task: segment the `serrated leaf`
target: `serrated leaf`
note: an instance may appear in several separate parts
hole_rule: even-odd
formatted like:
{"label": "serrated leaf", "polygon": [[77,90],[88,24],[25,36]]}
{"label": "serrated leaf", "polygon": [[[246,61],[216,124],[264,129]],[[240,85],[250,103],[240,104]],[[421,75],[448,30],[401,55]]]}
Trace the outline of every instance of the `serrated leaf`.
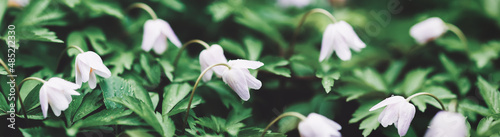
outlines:
{"label": "serrated leaf", "polygon": [[237,42],[229,39],[223,38],[219,41],[220,46],[226,51],[241,58],[246,58],[246,52],[244,51],[242,46]]}
{"label": "serrated leaf", "polygon": [[271,56],[266,56],[261,59],[261,60],[264,64],[264,65],[261,70],[265,70],[277,75],[279,75],[287,77],[291,77],[291,73],[289,69],[283,66],[285,66],[289,64],[289,61],[288,61],[281,57]]}
{"label": "serrated leaf", "polygon": [[455,65],[453,61],[450,61],[448,57],[442,53],[439,56],[440,60],[444,67],[451,76],[456,79],[457,77],[458,79],[458,77],[461,72],[461,70]]}
{"label": "serrated leaf", "polygon": [[153,87],[159,84],[159,83],[161,79],[161,75],[160,67],[158,64],[154,63],[154,64],[150,62],[149,58],[144,54],[141,54],[140,59],[140,63],[142,68],[146,74],[146,75],[148,79],[151,83]]}
{"label": "serrated leaf", "polygon": [[160,64],[164,71],[164,73],[170,81],[173,81],[174,77],[173,73],[175,69],[175,68],[169,61],[165,60],[157,60],[159,64]]}
{"label": "serrated leaf", "polygon": [[164,98],[162,105],[162,111],[163,115],[171,115],[170,112],[177,104],[189,94],[192,88],[188,83],[183,83],[177,84],[176,82],[165,87],[164,92],[163,98]]}
{"label": "serrated leaf", "polygon": [[102,16],[107,15],[113,16],[119,19],[123,19],[124,17],[123,12],[122,14],[123,9],[120,8],[119,4],[115,2],[105,1],[87,0],[83,1],[82,2],[89,8],[90,12],[88,12],[92,18],[93,16],[93,18]]}
{"label": "serrated leaf", "polygon": [[106,37],[102,29],[95,27],[89,27],[85,29],[84,32],[86,36],[90,42],[91,45],[99,55],[103,55],[108,53],[110,51],[106,44]]}
{"label": "serrated leaf", "polygon": [[132,88],[130,84],[125,80],[121,78],[116,76],[112,76],[112,77],[106,79],[101,82],[100,85],[101,89],[103,92],[104,103],[107,109],[122,108],[123,108],[123,106],[112,101],[110,99],[115,97],[130,96],[134,96],[134,93]]}
{"label": "serrated leaf", "polygon": [[385,72],[383,75],[384,79],[388,85],[394,84],[393,83],[396,79],[403,68],[405,66],[406,62],[400,61],[393,61],[389,67]]}
{"label": "serrated leaf", "polygon": [[250,60],[257,60],[259,58],[263,48],[263,43],[259,40],[252,37],[245,37],[244,39],[244,43],[246,47],[247,51],[247,58]]}
{"label": "serrated leaf", "polygon": [[96,110],[101,106],[103,105],[101,96],[100,96],[102,92],[99,90],[95,90],[89,94],[86,94],[78,108],[78,110],[74,112],[74,115],[72,120],[73,122],[77,121],[91,113]]}
{"label": "serrated leaf", "polygon": [[16,35],[17,40],[25,40],[36,41],[49,42],[60,43],[64,43],[62,40],[58,39],[55,33],[55,32],[50,31],[46,28],[40,28],[36,27],[38,28],[28,28],[16,29]]}
{"label": "serrated leaf", "polygon": [[354,75],[359,78],[358,79],[362,81],[367,85],[371,87],[375,90],[378,91],[387,92],[387,87],[384,81],[379,73],[375,70],[371,68],[366,68],[363,70],[354,70]]}
{"label": "serrated leaf", "polygon": [[333,88],[334,83],[334,79],[328,78],[322,78],[322,82],[323,88],[324,88],[326,93],[328,94],[331,90],[332,86]]}
{"label": "serrated leaf", "polygon": [[485,80],[480,76],[478,76],[478,80],[477,83],[476,83],[479,88],[480,93],[487,105],[489,109],[496,113],[500,113],[500,95],[498,90],[492,86]]}
{"label": "serrated leaf", "polygon": [[414,69],[407,74],[403,82],[402,89],[403,92],[408,96],[413,94],[421,87],[424,82],[426,77],[432,70],[433,69]]}
{"label": "serrated leaf", "polygon": [[114,66],[112,69],[112,74],[117,74],[115,75],[122,74],[124,70],[124,69],[129,70],[131,70],[132,65],[135,58],[134,53],[132,52],[127,52],[123,51],[125,52],[120,52],[120,54],[114,54],[114,56],[109,60],[109,64],[113,65]]}

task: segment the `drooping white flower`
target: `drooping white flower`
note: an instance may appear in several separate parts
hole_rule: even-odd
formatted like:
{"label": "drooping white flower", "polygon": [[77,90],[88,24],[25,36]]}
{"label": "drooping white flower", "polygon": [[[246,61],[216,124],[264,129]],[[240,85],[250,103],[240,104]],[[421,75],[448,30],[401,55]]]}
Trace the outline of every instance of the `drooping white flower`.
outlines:
{"label": "drooping white flower", "polygon": [[284,8],[293,7],[302,8],[310,4],[311,2],[311,0],[277,0],[277,4],[281,7]]}
{"label": "drooping white flower", "polygon": [[83,81],[84,82],[89,82],[89,84],[90,88],[94,89],[95,88],[97,83],[97,79],[95,75],[96,74],[105,78],[110,78],[111,74],[110,70],[104,65],[102,60],[100,56],[94,52],[90,51],[86,51],[88,52],[81,53],[77,55],[75,63],[75,74],[76,72],[75,78],[76,84],[81,85]]}
{"label": "drooping white flower", "polygon": [[310,113],[305,120],[301,121],[298,126],[299,134],[300,132],[301,137],[341,137],[341,133],[339,131],[342,127],[337,123],[319,114],[315,113]]}
{"label": "drooping white flower", "polygon": [[465,117],[461,114],[453,112],[443,111],[439,111],[434,117],[431,121],[429,128],[426,133],[424,137],[465,137],[466,135],[466,128]]}
{"label": "drooping white flower", "polygon": [[165,21],[161,19],[155,19],[153,20],[149,20],[145,22],[144,27],[143,39],[142,44],[141,46],[143,50],[148,52],[149,51],[153,48],[153,49],[157,54],[161,54],[166,51],[168,43],[167,44],[167,39],[169,39],[175,46],[180,47],[181,47],[181,43],[177,37],[169,24]]}
{"label": "drooping white flower", "polygon": [[441,19],[437,17],[433,17],[418,23],[411,27],[410,31],[410,35],[420,44],[424,44],[443,35],[448,29],[445,22]]}
{"label": "drooping white flower", "polygon": [[247,101],[250,97],[249,88],[257,90],[261,88],[262,84],[260,80],[256,79],[255,77],[251,75],[248,69],[256,69],[264,65],[262,62],[245,60],[231,60],[227,63],[231,68],[232,69],[225,68],[223,72],[222,77],[223,81],[231,87],[239,96],[242,100]]}
{"label": "drooping white flower", "polygon": [[319,60],[320,62],[328,58],[332,55],[334,51],[341,60],[345,61],[351,59],[351,53],[350,49],[358,52],[362,49],[366,47],[366,44],[363,42],[361,40],[354,31],[351,25],[344,21],[340,21],[333,24],[329,24],[325,30],[323,34],[322,43],[320,52],[320,56]]}
{"label": "drooping white flower", "polygon": [[[216,64],[223,63],[227,63],[227,60],[224,55],[222,47],[219,45],[215,44],[210,47],[201,51],[199,58],[200,61],[201,71],[203,71],[210,66]],[[224,66],[216,66],[210,70],[209,69],[203,77],[203,79],[205,82],[211,80],[211,79],[213,72],[215,72],[217,76],[221,77],[224,70]]]}
{"label": "drooping white flower", "polygon": [[406,135],[408,129],[415,114],[415,106],[407,101],[404,97],[400,96],[393,96],[385,99],[381,102],[372,107],[369,111],[371,111],[387,106],[381,113],[379,116],[378,120],[384,128],[385,127],[386,127],[393,124],[393,122],[398,130],[398,135],[402,136]]}
{"label": "drooping white flower", "polygon": [[47,117],[48,105],[50,105],[53,111],[53,112],[56,116],[60,116],[61,112],[67,109],[69,105],[72,100],[71,95],[80,95],[79,93],[74,90],[78,89],[81,86],[71,82],[70,82],[60,78],[54,77],[45,82],[40,89],[39,96],[40,103],[42,111],[44,118],[46,118]]}

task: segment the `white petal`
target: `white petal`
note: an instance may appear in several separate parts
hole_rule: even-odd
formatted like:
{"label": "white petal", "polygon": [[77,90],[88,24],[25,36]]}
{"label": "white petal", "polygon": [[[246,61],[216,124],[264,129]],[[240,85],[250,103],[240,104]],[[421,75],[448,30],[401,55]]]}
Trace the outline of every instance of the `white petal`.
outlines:
{"label": "white petal", "polygon": [[260,80],[257,79],[252,75],[250,73],[247,69],[242,69],[242,73],[243,72],[246,79],[246,81],[248,85],[249,88],[257,90],[261,88],[262,84]]}
{"label": "white petal", "polygon": [[326,59],[331,56],[334,50],[333,40],[334,34],[335,33],[334,26],[333,24],[329,24],[325,30],[323,34],[322,42],[321,46],[319,62],[320,60],[320,62]]}
{"label": "white petal", "polygon": [[431,121],[429,128],[426,133],[424,137],[436,137],[440,136],[445,137],[465,137],[466,135],[466,128],[465,117],[461,114],[453,112],[443,111],[439,111],[434,117]]}
{"label": "white petal", "polygon": [[44,85],[46,84],[52,88],[56,88],[59,92],[60,91],[67,89],[76,89],[80,88],[80,85],[73,83],[57,77],[52,77],[54,78],[50,78]]}
{"label": "white petal", "polygon": [[213,71],[212,70],[208,70],[203,76],[202,78],[204,82],[210,81],[212,77],[213,73]]}
{"label": "white petal", "polygon": [[344,21],[339,21],[339,22],[335,24],[338,24],[338,27],[335,29],[339,29],[339,31],[340,37],[341,37],[347,42],[349,47],[354,50],[356,51],[360,51],[361,49],[366,47],[366,44],[363,42],[361,40],[357,35],[351,25]]}
{"label": "white petal", "polygon": [[341,129],[341,126],[337,123],[321,115],[314,113],[312,113],[307,116],[307,118],[299,123],[298,129],[302,137],[330,137],[341,136],[340,132],[337,131]]}
{"label": "white petal", "polygon": [[161,32],[160,28],[162,27],[161,24],[156,23],[155,20],[149,20],[145,22],[144,27],[143,39],[142,41],[141,48],[145,51],[150,51],[153,46],[153,44],[157,39],[160,36]]}
{"label": "white petal", "polygon": [[415,107],[413,104],[406,102],[401,104],[399,111],[399,117],[397,127],[399,135],[402,136],[406,135],[412,120],[414,118],[415,112]]}
{"label": "white petal", "polygon": [[61,112],[61,109],[59,109],[56,107],[52,107],[53,106],[51,103],[51,107],[52,109],[55,116],[60,116]]}
{"label": "white petal", "polygon": [[56,88],[49,88],[48,90],[47,88],[47,93],[50,106],[51,104],[52,109],[57,108],[59,110],[64,110],[68,108],[69,104],[69,103],[64,94],[63,91],[61,91],[53,90]]}
{"label": "white petal", "polygon": [[388,98],[387,98],[382,101],[371,108],[369,111],[372,111],[388,105],[396,103],[403,101],[407,101],[403,98],[405,97],[399,96],[393,96]]}
{"label": "white petal", "polygon": [[231,69],[226,71],[225,71],[222,78],[223,78],[223,81],[231,87],[239,96],[242,100],[247,101],[250,97],[250,95],[248,87],[246,80],[242,71],[238,69]]}
{"label": "white petal", "polygon": [[90,72],[90,67],[87,63],[85,58],[85,54],[81,53],[77,55],[75,63],[76,62],[78,64],[77,66],[80,73],[81,78],[81,82],[87,82],[88,80],[88,75]]}
{"label": "white petal", "polygon": [[40,103],[42,111],[44,118],[48,117],[47,116],[48,106],[48,100],[46,88],[48,87],[44,84],[40,89],[39,96]]}
{"label": "white petal", "polygon": [[81,85],[82,83],[81,73],[78,67],[78,63],[76,61],[75,64],[75,80],[76,84]]}
{"label": "white petal", "polygon": [[[227,60],[223,52],[223,50],[221,46],[216,44],[213,44],[208,50],[210,57],[211,55],[210,59],[212,60],[211,65],[221,63],[227,63]],[[221,76],[223,72],[226,67],[224,66],[218,66],[213,68],[214,72],[219,76]]]}
{"label": "white petal", "polygon": [[391,104],[386,107],[379,116],[378,119],[378,120],[384,128],[385,127],[386,127],[393,124],[393,123],[397,122],[397,121],[399,117],[399,107],[401,104],[402,103],[397,103],[395,104]]}
{"label": "white petal", "polygon": [[158,38],[153,45],[153,49],[156,54],[160,55],[164,53],[167,49],[168,48],[167,37],[165,35],[161,34]]}
{"label": "white petal", "polygon": [[339,130],[342,128],[341,125],[340,125],[334,121],[322,115],[315,113],[310,113],[307,118],[312,118],[317,119],[318,122],[322,122],[327,124],[331,127],[330,128],[334,129]]}
{"label": "white petal", "polygon": [[175,34],[173,30],[169,24],[169,23],[163,20],[159,19],[156,20],[161,24],[162,24],[161,31],[173,44],[179,48],[183,45],[181,43],[180,41]]}
{"label": "white petal", "polygon": [[420,44],[424,44],[431,40],[435,39],[435,38],[439,37],[447,31],[448,29],[445,22],[439,18],[435,17],[433,17],[418,23],[411,27],[410,31],[410,35]]}
{"label": "white petal", "polygon": [[96,77],[93,71],[92,71],[89,76],[89,82],[88,80],[89,86],[92,90],[93,89],[96,87],[97,81]]}
{"label": "white petal", "polygon": [[351,52],[348,45],[345,41],[340,38],[335,38],[334,45],[335,52],[340,59],[344,61],[350,60],[352,55],[351,56]]}
{"label": "white petal", "polygon": [[241,68],[256,69],[264,65],[262,62],[257,61],[243,60],[240,59],[236,60],[231,60],[227,63],[232,67]]}
{"label": "white petal", "polygon": [[92,68],[95,73],[105,78],[109,78],[111,76],[111,72],[110,71],[104,64],[100,56],[96,53],[92,51],[87,51],[89,52],[81,53],[83,54],[81,57],[81,61],[88,65],[91,69]]}

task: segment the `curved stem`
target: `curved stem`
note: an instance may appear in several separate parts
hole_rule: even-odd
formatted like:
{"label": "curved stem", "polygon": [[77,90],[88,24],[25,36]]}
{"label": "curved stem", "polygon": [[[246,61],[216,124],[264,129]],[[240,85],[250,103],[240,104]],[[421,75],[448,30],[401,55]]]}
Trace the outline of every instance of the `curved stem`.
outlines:
{"label": "curved stem", "polygon": [[452,24],[448,23],[446,23],[446,25],[450,31],[457,35],[461,41],[464,45],[464,47],[467,53],[469,51],[466,37],[465,36],[461,30],[459,28]]}
{"label": "curved stem", "polygon": [[207,68],[200,74],[195,83],[192,91],[190,97],[186,112],[186,114],[184,122],[184,126],[182,127],[185,127],[186,122],[187,124],[187,119],[189,115],[190,108],[194,95],[196,89],[200,81],[205,74],[207,72],[214,67],[219,66],[225,66],[229,69],[231,69],[231,68],[228,64],[224,63],[218,63],[220,64],[215,64],[211,66],[210,66]]}
{"label": "curved stem", "polygon": [[139,8],[145,10],[152,18],[154,20],[158,19],[157,15],[156,14],[152,9],[151,7],[143,3],[135,3],[131,5],[126,9],[129,10],[136,8]]}
{"label": "curved stem", "polygon": [[[13,78],[18,76],[16,75],[12,75],[12,74],[3,60],[0,57],[0,63],[6,71],[8,74],[9,77],[10,75],[11,81],[14,81],[15,88],[18,89],[18,87],[15,83],[15,78]],[[18,99],[22,109],[25,117],[26,119],[28,118],[27,115],[26,110],[23,103],[22,99],[20,95],[20,91],[18,90],[16,90],[16,95]]]}
{"label": "curved stem", "polygon": [[442,108],[442,110],[446,110],[446,107],[445,109],[444,105],[441,100],[440,100],[434,95],[430,93],[424,92],[420,92],[422,93],[417,93],[413,95],[412,95],[405,100],[409,102],[412,98],[422,95],[425,95],[433,97],[436,101],[438,101]]}
{"label": "curved stem", "polygon": [[34,80],[38,81],[42,83],[45,83],[46,81],[40,78],[34,77],[30,77],[23,79],[19,84],[17,88],[17,89],[19,92],[22,87],[23,83],[29,80]]}
{"label": "curved stem", "polygon": [[67,47],[66,47],[61,53],[58,58],[56,68],[56,73],[58,68],[59,68],[60,62],[62,58],[67,51],[72,48],[77,49],[80,53],[84,53],[84,52],[81,48],[77,46],[72,45]]}
{"label": "curved stem", "polygon": [[284,113],[280,115],[276,118],[270,123],[267,126],[264,130],[262,134],[261,133],[261,137],[265,137],[263,136],[265,135],[267,130],[275,123],[279,120],[287,116],[293,116],[298,118],[302,120],[301,121],[305,120],[306,118],[305,116],[297,112],[287,112],[285,113]]}
{"label": "curved stem", "polygon": [[174,63],[173,62],[174,67],[176,67],[181,54],[182,54],[182,51],[189,45],[193,43],[197,43],[203,46],[207,49],[210,47],[207,43],[201,40],[197,39],[192,39],[194,40],[191,40],[184,44],[183,45],[178,52],[175,58]]}
{"label": "curved stem", "polygon": [[293,34],[291,44],[290,42],[290,46],[286,54],[286,58],[289,58],[293,53],[295,45],[296,39],[297,36],[299,32],[301,27],[306,20],[308,16],[314,13],[320,13],[329,17],[332,22],[332,23],[336,23],[337,21],[330,12],[327,11],[323,9],[317,8],[311,10],[304,15],[302,17],[300,21]]}

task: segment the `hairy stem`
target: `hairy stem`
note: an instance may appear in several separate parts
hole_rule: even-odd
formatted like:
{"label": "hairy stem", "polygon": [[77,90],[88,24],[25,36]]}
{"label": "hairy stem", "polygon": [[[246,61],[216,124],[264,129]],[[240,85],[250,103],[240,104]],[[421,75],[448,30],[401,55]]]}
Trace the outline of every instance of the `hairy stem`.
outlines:
{"label": "hairy stem", "polygon": [[288,112],[284,113],[280,115],[276,118],[270,123],[267,126],[264,130],[262,134],[261,133],[261,137],[265,137],[263,136],[265,135],[267,130],[275,123],[279,120],[285,117],[289,116],[293,116],[298,118],[302,120],[301,121],[305,120],[306,118],[305,116],[297,112]]}
{"label": "hairy stem", "polygon": [[127,10],[131,10],[135,8],[139,8],[145,10],[152,18],[154,20],[158,19],[158,18],[156,14],[152,9],[151,7],[143,3],[135,3],[131,5],[127,8]]}
{"label": "hairy stem", "polygon": [[178,52],[175,58],[174,63],[173,62],[174,67],[176,67],[181,54],[182,54],[182,51],[189,45],[193,43],[197,43],[203,46],[207,49],[210,47],[207,43],[203,41],[198,39],[193,39],[195,40],[191,40],[184,44],[183,45]]}
{"label": "hairy stem", "polygon": [[320,13],[328,17],[329,17],[332,22],[333,23],[337,22],[337,21],[330,12],[327,11],[323,9],[317,8],[311,10],[304,15],[302,17],[300,21],[293,34],[291,43],[285,56],[287,58],[291,57],[291,56],[293,53],[295,45],[296,39],[297,36],[299,32],[301,27],[306,20],[308,16],[309,16],[314,13]]}
{"label": "hairy stem", "polygon": [[466,37],[465,36],[461,30],[459,28],[452,24],[446,23],[446,25],[450,31],[457,35],[461,41],[462,43],[463,45],[464,43],[464,47],[467,53],[469,51]]}
{"label": "hairy stem", "polygon": [[420,92],[422,93],[417,93],[413,95],[412,95],[405,100],[409,102],[411,99],[421,95],[425,95],[433,97],[436,101],[438,101],[441,106],[442,110],[446,110],[445,106],[444,105],[441,100],[440,100],[434,95],[430,93],[424,92]]}
{"label": "hairy stem", "polygon": [[231,67],[225,63],[218,63],[220,64],[215,64],[211,66],[210,66],[207,68],[200,74],[195,83],[189,99],[189,102],[187,108],[184,122],[184,126],[182,127],[185,127],[185,125],[187,122],[187,120],[188,118],[191,105],[194,95],[196,89],[200,81],[205,74],[207,72],[214,67],[219,66],[225,66],[229,69],[231,69]]}

